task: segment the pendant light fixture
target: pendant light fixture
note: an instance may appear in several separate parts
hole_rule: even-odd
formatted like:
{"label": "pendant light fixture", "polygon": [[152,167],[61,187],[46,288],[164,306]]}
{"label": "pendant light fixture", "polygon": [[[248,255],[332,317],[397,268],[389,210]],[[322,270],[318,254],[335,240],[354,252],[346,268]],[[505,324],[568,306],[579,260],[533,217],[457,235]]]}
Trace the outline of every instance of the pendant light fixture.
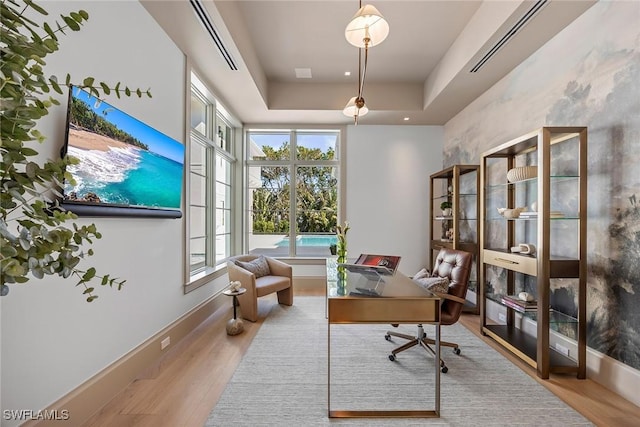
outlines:
{"label": "pendant light fixture", "polygon": [[[359,59],[358,72],[358,95],[350,99],[343,111],[344,114],[354,118],[354,124],[358,124],[358,117],[364,115],[369,111],[365,104],[363,95],[364,85],[368,61],[368,52],[369,48],[377,45],[386,39],[389,33],[389,25],[380,12],[373,5],[368,5],[362,6],[361,0],[359,2],[360,8],[349,23],[345,30],[345,37],[349,43],[357,47]],[[362,50],[364,50],[364,67],[362,63]]]}

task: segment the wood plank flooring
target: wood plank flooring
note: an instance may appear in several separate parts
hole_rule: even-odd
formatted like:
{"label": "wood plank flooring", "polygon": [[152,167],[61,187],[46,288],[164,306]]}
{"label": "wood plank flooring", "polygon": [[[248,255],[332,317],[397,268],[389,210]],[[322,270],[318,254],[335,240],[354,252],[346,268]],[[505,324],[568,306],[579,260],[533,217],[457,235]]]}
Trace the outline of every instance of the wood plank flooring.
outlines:
{"label": "wood plank flooring", "polygon": [[[233,316],[231,307],[217,311],[178,345],[165,354],[161,360],[141,374],[137,379],[85,423],[84,427],[201,427],[223,392],[225,387],[273,304],[277,304],[275,294],[259,299],[259,320],[255,323],[245,322],[245,332],[236,336],[227,336],[225,328],[226,321]],[[591,380],[578,380],[570,376],[555,375],[546,381],[538,379],[530,367],[508,353],[489,339],[480,335],[478,316],[464,314],[461,320],[463,324],[487,343],[509,358],[512,362],[598,426],[623,427],[640,425],[640,408]],[[318,294],[318,292],[297,292],[296,295]]]}

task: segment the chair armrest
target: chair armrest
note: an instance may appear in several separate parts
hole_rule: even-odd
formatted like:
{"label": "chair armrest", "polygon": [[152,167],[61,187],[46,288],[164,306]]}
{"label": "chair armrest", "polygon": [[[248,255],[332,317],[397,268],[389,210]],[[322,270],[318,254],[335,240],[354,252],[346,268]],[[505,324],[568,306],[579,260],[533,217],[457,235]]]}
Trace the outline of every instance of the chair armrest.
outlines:
{"label": "chair armrest", "polygon": [[230,281],[239,281],[241,284],[241,286],[252,292],[256,289],[256,280],[255,275],[251,272],[231,262],[227,262],[227,270]]}
{"label": "chair armrest", "polygon": [[467,303],[466,302],[466,299],[459,297],[453,295],[435,292],[434,293],[435,295],[442,299],[449,300],[463,304]]}
{"label": "chair armrest", "polygon": [[288,264],[282,261],[272,258],[267,258],[267,262],[268,262],[271,273],[271,275],[276,276],[280,276],[292,278],[292,267]]}

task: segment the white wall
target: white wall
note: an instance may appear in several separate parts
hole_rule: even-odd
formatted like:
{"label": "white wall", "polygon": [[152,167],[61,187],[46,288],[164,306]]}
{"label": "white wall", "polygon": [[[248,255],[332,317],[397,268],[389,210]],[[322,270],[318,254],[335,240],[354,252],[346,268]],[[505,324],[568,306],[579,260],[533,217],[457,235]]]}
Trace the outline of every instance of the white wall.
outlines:
{"label": "white wall", "polygon": [[428,258],[429,226],[429,175],[442,169],[443,128],[438,126],[375,126],[359,125],[347,127],[346,190],[347,212],[346,218],[352,225],[347,237],[348,257],[356,257],[362,252],[402,256],[398,269],[406,274],[413,274],[426,264]]}
{"label": "white wall", "polygon": [[[81,267],[95,266],[100,272],[127,279],[124,289],[120,291],[98,287],[96,301],[87,304],[74,281],[51,277],[11,286],[10,295],[2,297],[1,326],[1,370],[2,410],[40,410],[63,396],[193,308],[213,293],[213,284],[183,295],[183,219],[90,218],[78,220],[80,224],[95,223],[104,236],[93,245],[96,255],[81,263]],[[63,79],[68,71],[76,82],[89,75],[108,82],[122,81],[131,87],[151,88],[153,99],[106,97],[106,101],[179,141],[185,141],[185,59],[183,55],[138,2],[76,1],[68,2],[48,1],[41,3],[49,12],[49,22],[62,14],[84,8],[91,16],[81,32],[61,36],[61,50],[47,59],[46,71]],[[38,128],[48,140],[38,148],[45,157],[57,157],[64,135],[67,97],[58,97],[62,104],[40,121]],[[2,425],[12,426],[18,422],[2,420]]]}

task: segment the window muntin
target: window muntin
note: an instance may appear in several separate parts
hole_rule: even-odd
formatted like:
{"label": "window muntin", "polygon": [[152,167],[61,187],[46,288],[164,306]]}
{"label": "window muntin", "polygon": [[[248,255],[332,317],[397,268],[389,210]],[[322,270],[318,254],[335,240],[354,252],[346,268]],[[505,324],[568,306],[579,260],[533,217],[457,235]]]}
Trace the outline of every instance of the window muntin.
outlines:
{"label": "window muntin", "polygon": [[215,208],[216,214],[215,218],[216,230],[215,234],[216,238],[216,251],[215,260],[216,264],[220,263],[231,255],[231,205],[232,190],[231,181],[231,162],[219,154],[216,154],[216,175]]}

